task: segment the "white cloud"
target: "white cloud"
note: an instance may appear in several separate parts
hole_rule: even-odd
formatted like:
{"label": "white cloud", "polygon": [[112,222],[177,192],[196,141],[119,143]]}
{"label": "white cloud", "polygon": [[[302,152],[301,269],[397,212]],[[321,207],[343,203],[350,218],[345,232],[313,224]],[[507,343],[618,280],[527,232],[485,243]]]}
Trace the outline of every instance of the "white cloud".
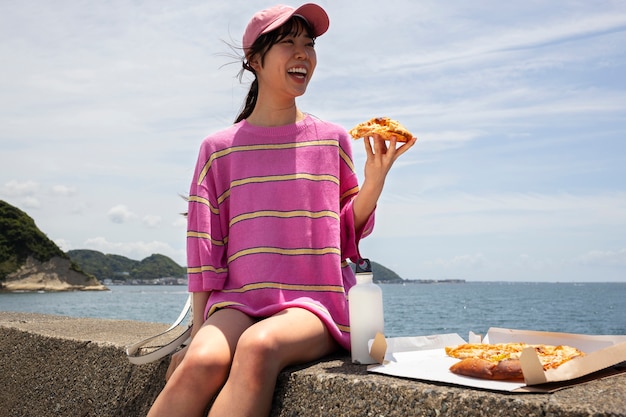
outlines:
{"label": "white cloud", "polygon": [[457,255],[449,259],[438,258],[431,261],[424,262],[424,266],[432,266],[441,267],[445,269],[453,268],[456,269],[470,268],[475,269],[484,268],[488,262],[482,254],[478,253],[476,254]]}
{"label": "white cloud", "polygon": [[[568,260],[549,258],[555,254],[551,253],[542,257],[535,255],[532,256],[525,253],[518,256],[518,258],[513,260],[509,266],[508,264],[509,269],[524,270],[534,273],[543,273],[548,272],[553,273],[554,271],[565,270],[569,270],[570,266]],[[504,264],[504,268],[508,267]],[[540,244],[536,245],[540,247]]]}
{"label": "white cloud", "polygon": [[485,132],[467,130],[465,131],[442,131],[432,132],[422,131],[419,135],[420,147],[422,151],[442,151],[451,148],[461,147],[467,144],[467,142],[474,140],[482,136],[484,136]]}
{"label": "white cloud", "polygon": [[60,196],[71,196],[76,194],[77,192],[76,188],[71,186],[60,185],[56,185],[51,188],[53,189],[52,190],[53,194]]}
{"label": "white cloud", "polygon": [[39,198],[26,196],[27,197],[22,197],[17,200],[20,204],[20,208],[25,209],[38,209],[42,207],[42,202],[38,199]]}
{"label": "white cloud", "polygon": [[151,228],[156,228],[160,226],[162,222],[162,218],[160,216],[156,215],[147,215],[143,217],[142,222],[146,227]]}
{"label": "white cloud", "polygon": [[64,239],[53,239],[54,242],[62,251],[67,252],[73,249],[71,242],[68,241]]}
{"label": "white cloud", "polygon": [[41,194],[40,191],[41,187],[39,183],[31,180],[25,181],[10,180],[6,182],[0,190],[0,198],[7,200],[8,203],[13,205],[22,210],[35,210],[42,207],[41,199],[40,198]]}
{"label": "white cloud", "polygon": [[607,226],[626,228],[626,193],[591,194],[590,195],[519,193],[484,194],[453,193],[441,196],[430,196],[412,197],[405,195],[395,201],[384,195],[377,213],[376,234],[383,237],[402,236],[490,234],[494,233],[521,233],[530,231],[565,230],[569,228],[577,228]]}
{"label": "white cloud", "polygon": [[116,205],[108,211],[107,215],[110,221],[114,223],[121,224],[125,223],[136,218],[136,215],[131,211],[124,205]]}
{"label": "white cloud", "polygon": [[577,259],[580,264],[587,266],[599,266],[622,267],[626,267],[626,248],[615,250],[604,250],[606,251],[596,250],[590,251],[582,255]]}
{"label": "white cloud", "polygon": [[186,229],[187,225],[187,221],[186,217],[182,216],[177,217],[172,223],[173,228]]}
{"label": "white cloud", "polygon": [[16,197],[31,196],[35,195],[39,191],[40,187],[39,183],[31,180],[27,181],[20,181],[12,180],[5,183],[2,189],[2,194],[12,197]]}

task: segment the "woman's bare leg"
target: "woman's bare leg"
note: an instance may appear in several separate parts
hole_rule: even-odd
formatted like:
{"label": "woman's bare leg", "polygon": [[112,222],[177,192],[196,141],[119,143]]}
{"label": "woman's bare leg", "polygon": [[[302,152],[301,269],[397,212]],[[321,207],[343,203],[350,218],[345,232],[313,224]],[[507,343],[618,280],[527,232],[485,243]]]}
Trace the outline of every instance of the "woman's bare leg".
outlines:
{"label": "woman's bare leg", "polygon": [[224,309],[216,312],[208,319],[192,340],[182,361],[176,369],[157,398],[148,415],[149,417],[166,416],[170,417],[181,416],[189,417],[196,416],[203,416],[209,403],[220,389],[228,377],[236,346],[242,333],[255,322],[244,313],[231,309]]}
{"label": "woman's bare leg", "polygon": [[304,309],[292,308],[256,323],[243,332],[238,342],[229,376],[224,386],[218,395],[209,413],[209,417],[228,417],[265,416],[269,415],[275,386],[279,372],[287,366],[315,360],[336,350],[338,346],[321,320],[314,314]]}

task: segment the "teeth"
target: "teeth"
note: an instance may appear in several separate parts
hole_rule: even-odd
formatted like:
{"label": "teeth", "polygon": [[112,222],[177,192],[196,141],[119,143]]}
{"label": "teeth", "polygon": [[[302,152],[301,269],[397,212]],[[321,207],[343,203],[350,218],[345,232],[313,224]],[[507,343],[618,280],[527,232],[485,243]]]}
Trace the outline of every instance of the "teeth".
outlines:
{"label": "teeth", "polygon": [[289,71],[287,72],[292,73],[298,73],[306,75],[307,74],[307,70],[304,68],[292,68],[287,70]]}

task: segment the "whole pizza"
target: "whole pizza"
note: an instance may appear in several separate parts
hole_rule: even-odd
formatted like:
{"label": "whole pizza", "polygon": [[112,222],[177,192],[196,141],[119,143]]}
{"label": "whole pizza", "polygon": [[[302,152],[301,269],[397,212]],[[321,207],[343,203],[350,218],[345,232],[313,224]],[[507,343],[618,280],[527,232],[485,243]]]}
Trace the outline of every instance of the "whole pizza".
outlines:
{"label": "whole pizza", "polygon": [[523,350],[529,347],[534,348],[544,369],[553,369],[572,359],[585,355],[575,347],[560,345],[556,346],[540,344],[533,345],[524,343],[510,343],[490,344],[468,343],[455,346],[451,346],[444,348],[447,355],[461,360],[450,367],[450,371],[456,374],[484,379],[497,380],[523,381],[524,377],[519,359]]}

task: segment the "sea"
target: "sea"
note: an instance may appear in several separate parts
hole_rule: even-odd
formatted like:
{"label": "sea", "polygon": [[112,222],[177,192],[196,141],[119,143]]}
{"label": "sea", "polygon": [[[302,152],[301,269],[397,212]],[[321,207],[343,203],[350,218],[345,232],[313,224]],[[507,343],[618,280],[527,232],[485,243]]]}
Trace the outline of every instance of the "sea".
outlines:
{"label": "sea", "polygon": [[[383,295],[385,333],[386,337],[416,336],[455,333],[466,339],[470,331],[484,335],[490,327],[601,335],[626,335],[626,283],[462,282],[458,283],[398,284],[380,284]],[[31,312],[76,317],[134,320],[147,322],[170,323],[176,319],[188,296],[186,286],[134,285],[112,285],[109,291],[87,292],[43,292],[0,293],[0,311]]]}

